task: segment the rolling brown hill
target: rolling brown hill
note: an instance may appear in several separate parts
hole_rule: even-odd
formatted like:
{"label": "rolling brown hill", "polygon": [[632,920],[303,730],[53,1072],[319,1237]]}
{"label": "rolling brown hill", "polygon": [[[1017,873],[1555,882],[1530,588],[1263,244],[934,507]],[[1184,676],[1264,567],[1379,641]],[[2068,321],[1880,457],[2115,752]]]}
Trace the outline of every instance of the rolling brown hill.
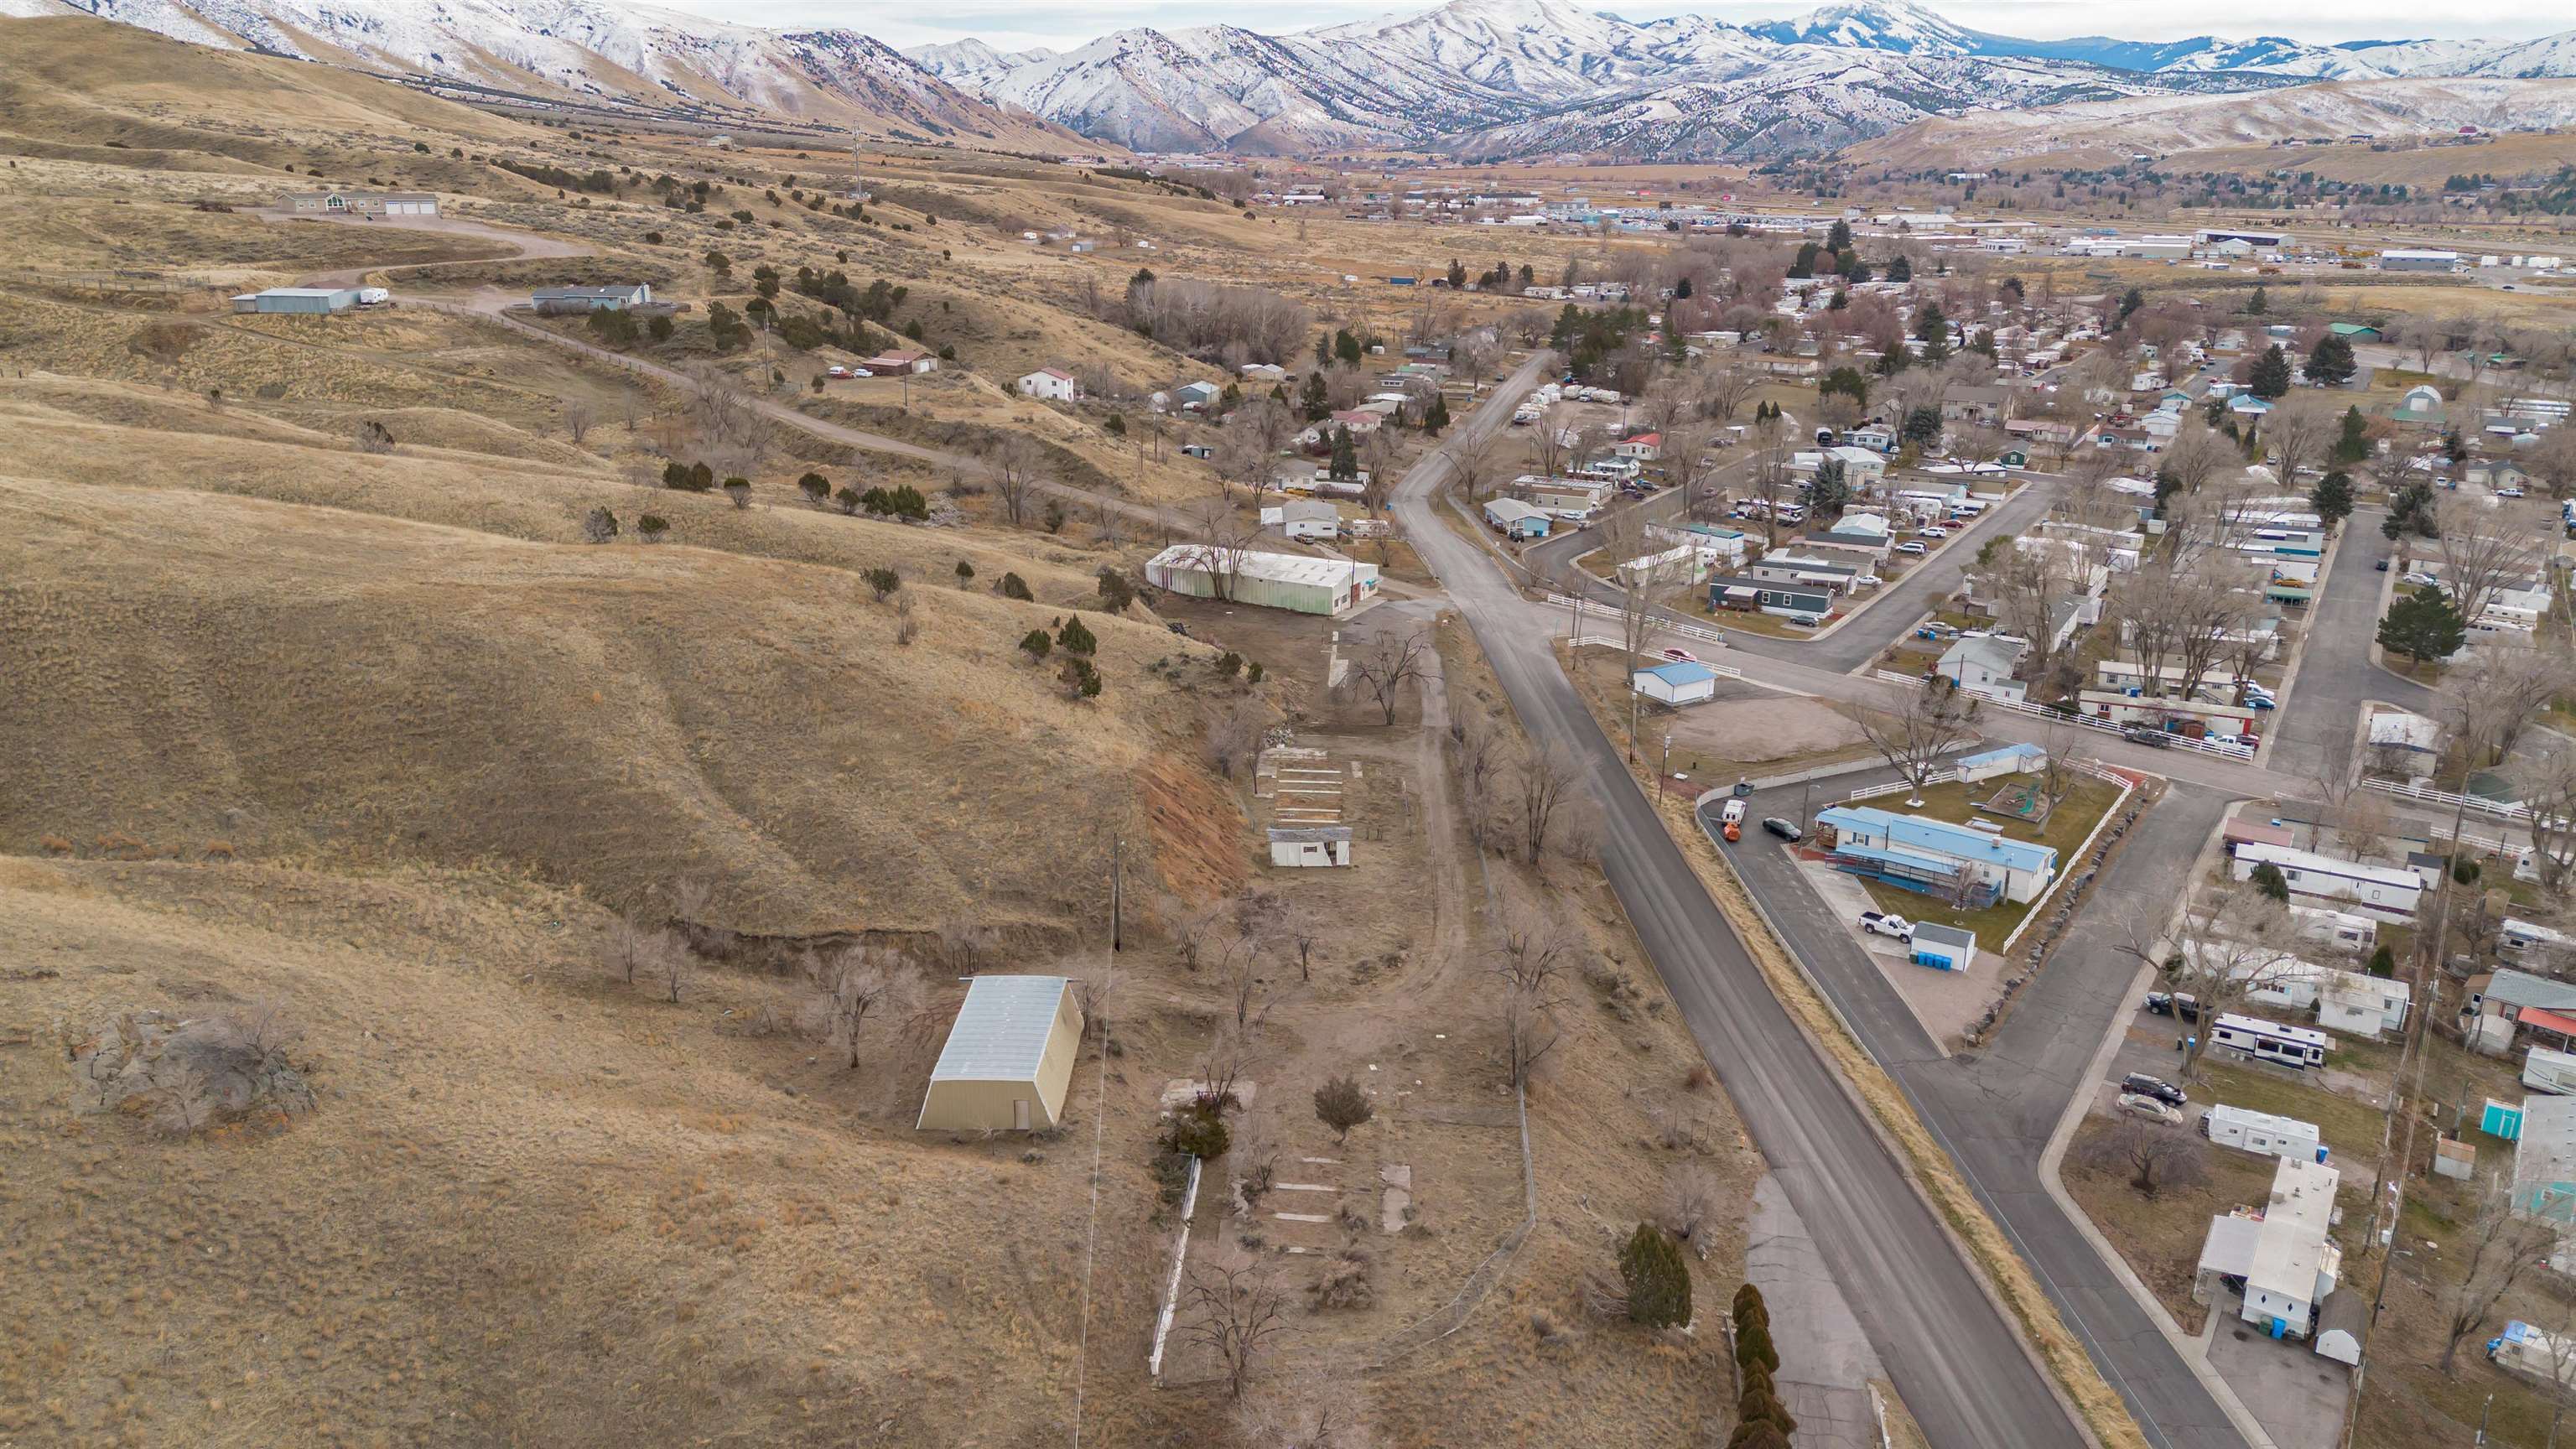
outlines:
{"label": "rolling brown hill", "polygon": [[955,917],[1060,940],[1073,912],[1093,913],[1109,830],[1174,848],[1164,873],[1198,890],[1247,868],[1236,852],[1200,853],[1193,839],[1239,817],[1187,749],[1198,707],[1145,666],[1188,649],[1157,626],[1088,615],[1109,687],[1097,702],[1077,703],[1015,641],[1064,611],[921,580],[880,604],[856,572],[688,547],[535,543],[367,514],[207,494],[0,478],[0,670],[43,685],[0,702],[0,748],[21,765],[0,811],[0,838],[24,853],[52,841],[196,858],[218,839],[243,856],[520,863],[621,906],[643,907],[684,875],[712,886],[708,920],[751,935],[929,931]]}

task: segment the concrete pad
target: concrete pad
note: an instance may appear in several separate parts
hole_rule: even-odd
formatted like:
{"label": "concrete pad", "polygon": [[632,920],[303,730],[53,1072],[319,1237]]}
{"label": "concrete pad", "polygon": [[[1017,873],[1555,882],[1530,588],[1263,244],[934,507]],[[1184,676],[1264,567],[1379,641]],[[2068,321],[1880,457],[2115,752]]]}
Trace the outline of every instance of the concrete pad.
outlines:
{"label": "concrete pad", "polygon": [[2206,1353],[2207,1362],[2225,1380],[2281,1449],[2331,1449],[2339,1442],[2342,1417],[2351,1382],[2349,1368],[2315,1354],[2307,1340],[2275,1340],[2240,1317],[2242,1297],[2221,1287],[2214,1291]]}
{"label": "concrete pad", "polygon": [[1746,1277],[1761,1290],[1784,1369],[1776,1387],[1800,1424],[1796,1438],[1801,1448],[1875,1449],[1878,1439],[1867,1396],[1870,1381],[1886,1377],[1884,1368],[1776,1176],[1766,1175],[1757,1185],[1746,1250]]}
{"label": "concrete pad", "polygon": [[1400,1233],[1407,1224],[1411,1198],[1412,1176],[1410,1166],[1405,1164],[1390,1164],[1381,1168],[1380,1175],[1383,1186],[1381,1208],[1381,1232],[1389,1234]]}
{"label": "concrete pad", "polygon": [[1798,869],[1902,999],[1925,1031],[1945,1053],[1959,1042],[2000,990],[1999,959],[1981,948],[1968,970],[1945,971],[1913,964],[1901,942],[1859,931],[1856,923],[1861,912],[1880,908],[1857,878],[1813,861],[1801,861]]}

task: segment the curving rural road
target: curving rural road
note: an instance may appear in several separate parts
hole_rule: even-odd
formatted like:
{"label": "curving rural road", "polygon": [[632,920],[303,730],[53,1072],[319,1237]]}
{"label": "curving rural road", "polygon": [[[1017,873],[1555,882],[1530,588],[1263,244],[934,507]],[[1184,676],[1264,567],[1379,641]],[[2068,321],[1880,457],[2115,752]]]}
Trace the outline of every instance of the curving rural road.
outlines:
{"label": "curving rural road", "polygon": [[[1603,813],[1604,872],[1758,1145],[1801,1215],[1909,1408],[1941,1449],[2030,1449],[2083,1442],[2081,1434],[2003,1315],[1836,1075],[1791,1019],[1559,669],[1550,646],[1554,614],[1524,601],[1487,556],[1436,518],[1432,494],[1450,473],[1449,446],[1417,463],[1396,490],[1396,509],[1410,540],[1462,609],[1533,741],[1569,748]],[[1460,431],[1493,430],[1550,359],[1543,353],[1529,360]]]}

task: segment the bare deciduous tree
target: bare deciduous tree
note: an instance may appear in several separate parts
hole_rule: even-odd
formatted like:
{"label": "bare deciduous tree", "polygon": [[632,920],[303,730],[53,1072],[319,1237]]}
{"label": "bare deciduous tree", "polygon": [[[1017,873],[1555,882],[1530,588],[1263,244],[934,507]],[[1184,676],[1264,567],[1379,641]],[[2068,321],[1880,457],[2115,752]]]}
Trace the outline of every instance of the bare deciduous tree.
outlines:
{"label": "bare deciduous tree", "polygon": [[1551,746],[1546,749],[1523,751],[1512,766],[1519,812],[1517,821],[1525,863],[1535,865],[1542,859],[1556,815],[1572,791],[1579,774],[1572,758],[1559,747]]}
{"label": "bare deciduous tree", "polygon": [[854,1071],[862,1065],[865,1027],[871,1018],[901,1017],[915,979],[897,963],[876,960],[865,948],[853,946],[805,962],[809,999],[803,1011],[804,1025],[823,1044],[846,1054],[846,1069]]}
{"label": "bare deciduous tree", "polygon": [[702,437],[712,448],[756,460],[769,441],[773,427],[757,403],[725,373],[710,365],[702,365],[689,372],[685,398],[690,417]]}
{"label": "bare deciduous tree", "polygon": [[1395,725],[1407,685],[1423,678],[1423,657],[1430,647],[1426,637],[1418,631],[1396,639],[1381,635],[1359,649],[1349,658],[1350,675],[1375,701],[1386,725]]}
{"label": "bare deciduous tree", "polygon": [[595,421],[595,411],[587,399],[575,397],[563,400],[560,415],[570,441],[577,446],[582,445]]}
{"label": "bare deciduous tree", "polygon": [[2558,1226],[2546,1218],[2516,1210],[2521,1186],[2496,1173],[2475,1191],[2472,1217],[2454,1247],[2440,1288],[2446,1342],[2439,1364],[2446,1377],[2456,1374],[2456,1355],[2461,1342],[2485,1328],[2498,1304],[2524,1274],[2546,1261],[2558,1242]]}
{"label": "bare deciduous tree", "polygon": [[1659,1220],[1661,1227],[1689,1245],[1699,1257],[1707,1257],[1712,1237],[1702,1231],[1718,1222],[1730,1204],[1723,1182],[1706,1163],[1686,1160],[1667,1169]]}
{"label": "bare deciduous tree", "polygon": [[1866,739],[1910,785],[1908,806],[1919,807],[1924,803],[1920,793],[1942,756],[1975,738],[1980,706],[1975,696],[1955,688],[1949,681],[1935,678],[1910,694],[1895,715],[1866,712],[1858,723]]}
{"label": "bare deciduous tree", "polygon": [[[2195,892],[2179,917],[2167,925],[2167,903],[2150,901],[2126,926],[2122,949],[2160,973],[2166,990],[2195,996],[2204,1026],[2237,1007],[2251,991],[2276,984],[2297,967],[2293,924],[2286,907],[2249,886],[2236,884]],[[2209,1031],[2191,1032],[2181,1066],[2182,1076],[2195,1076],[2209,1044]]]}
{"label": "bare deciduous tree", "polygon": [[1232,1397],[1239,1401],[1279,1335],[1288,1331],[1285,1294],[1270,1267],[1237,1250],[1222,1247],[1186,1270],[1181,1301],[1184,1340],[1210,1353],[1220,1366]]}
{"label": "bare deciduous tree", "polygon": [[2125,1173],[2131,1186],[2143,1196],[2153,1199],[2166,1187],[2192,1187],[2208,1180],[2205,1151],[2199,1140],[2176,1129],[2126,1117],[2085,1141],[2080,1150],[2080,1160],[2097,1171]]}
{"label": "bare deciduous tree", "polygon": [[1275,1384],[1256,1385],[1241,1401],[1234,1420],[1246,1449],[1376,1449],[1378,1442],[1366,1418],[1364,1397],[1352,1376],[1316,1371],[1301,1374]]}
{"label": "bare deciduous tree", "polygon": [[1024,526],[1032,500],[1038,491],[1044,456],[1037,444],[1025,435],[1015,433],[1005,435],[986,450],[983,456],[987,477],[1010,525]]}
{"label": "bare deciduous tree", "polygon": [[2501,591],[2541,577],[2541,565],[2560,530],[2537,509],[2510,503],[2470,516],[2469,510],[2446,511],[2443,531],[2436,545],[2441,564],[2441,582],[2464,619],[2474,624],[2487,613]]}

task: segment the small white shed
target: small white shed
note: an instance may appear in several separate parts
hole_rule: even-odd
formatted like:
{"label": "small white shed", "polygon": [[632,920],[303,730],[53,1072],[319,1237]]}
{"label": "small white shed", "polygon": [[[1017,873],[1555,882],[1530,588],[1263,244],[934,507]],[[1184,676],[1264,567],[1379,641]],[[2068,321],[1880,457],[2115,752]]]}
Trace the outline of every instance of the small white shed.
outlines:
{"label": "small white shed", "polygon": [[1283,867],[1315,867],[1348,866],[1352,864],[1352,830],[1346,826],[1290,826],[1268,828],[1271,864]]}
{"label": "small white shed", "polygon": [[1705,666],[1685,661],[1677,661],[1635,671],[1632,677],[1632,688],[1636,693],[1670,706],[1678,706],[1708,701],[1714,697],[1717,675]]}
{"label": "small white shed", "polygon": [[1051,1129],[1061,1120],[1083,1029],[1083,1013],[1074,998],[1069,979],[1061,976],[989,975],[974,978],[931,1075],[916,1130],[998,1131]]}

